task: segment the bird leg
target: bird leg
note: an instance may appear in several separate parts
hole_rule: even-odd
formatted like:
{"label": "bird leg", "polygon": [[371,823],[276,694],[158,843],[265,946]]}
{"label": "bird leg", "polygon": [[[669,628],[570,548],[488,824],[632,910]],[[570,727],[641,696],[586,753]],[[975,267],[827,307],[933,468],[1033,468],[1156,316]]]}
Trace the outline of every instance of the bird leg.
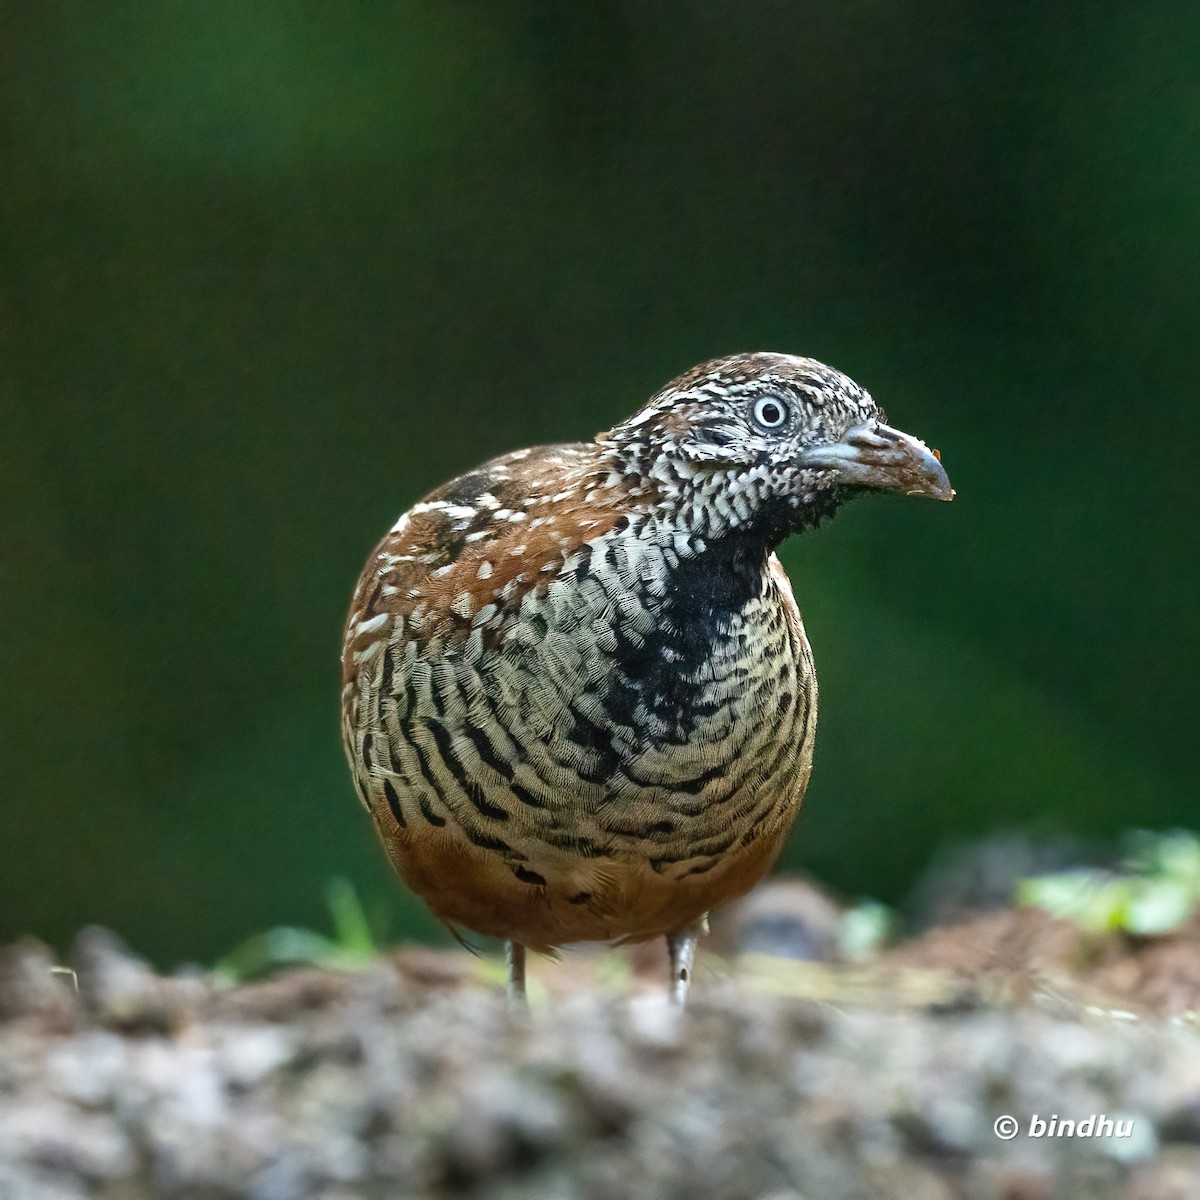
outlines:
{"label": "bird leg", "polygon": [[528,1005],[526,989],[526,950],[525,945],[509,940],[506,944],[506,959],[508,974],[507,991],[509,1006],[515,1009],[525,1009]]}
{"label": "bird leg", "polygon": [[689,992],[697,942],[700,934],[707,932],[707,916],[683,929],[667,935],[667,940],[670,959],[670,998],[672,1003],[680,1007],[684,1006]]}

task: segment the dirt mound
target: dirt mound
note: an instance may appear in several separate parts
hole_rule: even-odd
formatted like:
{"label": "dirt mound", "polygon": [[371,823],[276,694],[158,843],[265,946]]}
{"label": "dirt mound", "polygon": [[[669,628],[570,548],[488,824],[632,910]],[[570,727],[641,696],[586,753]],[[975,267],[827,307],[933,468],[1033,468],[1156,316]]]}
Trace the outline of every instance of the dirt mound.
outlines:
{"label": "dirt mound", "polygon": [[[254,985],[223,989],[206,975],[159,976],[100,930],[82,934],[70,960],[76,976],[57,972],[46,948],[26,942],[0,954],[0,1196],[20,1200],[248,1197],[254,1200],[344,1200],[419,1195],[495,1197],[784,1197],[1028,1200],[1085,1194],[1098,1199],[1183,1200],[1200,1176],[1200,1037],[1191,1016],[1161,1014],[1194,996],[1195,937],[1189,933],[1145,947],[1096,946],[1053,918],[1017,912],[927,934],[862,968],[745,959],[739,966],[710,958],[701,965],[691,1006],[682,1018],[663,1004],[659,989],[606,967],[610,957],[570,954],[562,964],[535,964],[532,1015],[512,1015],[485,967],[461,953],[404,950],[359,972],[302,971]],[[1096,1002],[1103,995],[1126,1006],[1115,1012]]]}

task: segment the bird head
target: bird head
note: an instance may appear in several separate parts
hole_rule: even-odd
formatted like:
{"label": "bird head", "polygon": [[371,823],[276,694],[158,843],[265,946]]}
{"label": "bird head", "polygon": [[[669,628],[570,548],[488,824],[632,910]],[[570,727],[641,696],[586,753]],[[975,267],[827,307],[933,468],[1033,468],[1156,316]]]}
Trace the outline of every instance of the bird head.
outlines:
{"label": "bird head", "polygon": [[818,522],[851,496],[871,489],[949,500],[955,495],[937,454],[916,438],[890,426],[870,395],[845,375],[813,359],[758,352],[719,359],[697,366],[665,387],[635,414],[598,438],[631,478],[631,492],[652,508],[680,518],[713,537],[733,530],[758,531],[774,541]]}

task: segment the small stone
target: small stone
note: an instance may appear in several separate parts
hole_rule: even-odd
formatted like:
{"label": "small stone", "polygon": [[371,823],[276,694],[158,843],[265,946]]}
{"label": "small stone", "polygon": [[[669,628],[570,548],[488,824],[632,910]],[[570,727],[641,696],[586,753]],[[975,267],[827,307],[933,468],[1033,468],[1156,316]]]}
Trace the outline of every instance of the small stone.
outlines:
{"label": "small stone", "polygon": [[630,1030],[636,1040],[648,1048],[668,1049],[677,1046],[681,1040],[682,1014],[678,1006],[674,1005],[665,994],[649,994],[633,997],[628,1004]]}
{"label": "small stone", "polygon": [[1107,1113],[1117,1126],[1133,1127],[1127,1137],[1106,1137],[1094,1139],[1093,1146],[1103,1154],[1116,1161],[1127,1164],[1150,1159],[1158,1151],[1158,1140],[1153,1121],[1140,1114],[1126,1113]]}
{"label": "small stone", "polygon": [[220,1040],[218,1052],[220,1069],[229,1085],[244,1089],[256,1086],[292,1059],[296,1052],[294,1035],[288,1030],[275,1026],[250,1026],[231,1029]]}
{"label": "small stone", "polygon": [[1164,1142],[1173,1143],[1200,1144],[1200,1095],[1194,1099],[1177,1106],[1166,1113],[1159,1121],[1158,1132]]}
{"label": "small stone", "polygon": [[79,1010],[73,973],[67,968],[59,967],[50,948],[32,937],[0,950],[0,1020],[39,1015],[59,1028],[72,1025]]}
{"label": "small stone", "polygon": [[66,1170],[95,1179],[114,1179],[128,1174],[136,1167],[133,1148],[113,1117],[107,1114],[84,1113],[60,1101],[46,1099],[27,1103],[0,1114],[0,1145],[5,1147],[6,1157],[58,1170]]}
{"label": "small stone", "polygon": [[76,972],[83,1001],[101,1023],[116,1028],[140,1026],[165,1029],[169,1026],[171,1014],[158,976],[146,962],[133,954],[115,934],[98,927],[87,927],[78,934],[72,952],[71,960]]}
{"label": "small stone", "polygon": [[115,1033],[93,1029],[82,1036],[67,1040],[50,1051],[46,1062],[45,1078],[55,1094],[88,1108],[97,1108],[109,1102],[121,1086],[126,1076],[127,1058],[125,1040]]}

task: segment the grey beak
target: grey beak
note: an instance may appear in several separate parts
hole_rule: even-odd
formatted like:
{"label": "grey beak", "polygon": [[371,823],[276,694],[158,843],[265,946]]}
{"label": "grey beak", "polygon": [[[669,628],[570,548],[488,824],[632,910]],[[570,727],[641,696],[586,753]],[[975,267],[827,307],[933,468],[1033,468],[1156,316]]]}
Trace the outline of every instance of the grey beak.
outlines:
{"label": "grey beak", "polygon": [[937,454],[917,439],[899,430],[874,422],[853,426],[839,442],[812,447],[803,454],[803,465],[829,471],[839,484],[891,491],[906,495],[925,496],[944,501],[952,500],[955,493]]}

